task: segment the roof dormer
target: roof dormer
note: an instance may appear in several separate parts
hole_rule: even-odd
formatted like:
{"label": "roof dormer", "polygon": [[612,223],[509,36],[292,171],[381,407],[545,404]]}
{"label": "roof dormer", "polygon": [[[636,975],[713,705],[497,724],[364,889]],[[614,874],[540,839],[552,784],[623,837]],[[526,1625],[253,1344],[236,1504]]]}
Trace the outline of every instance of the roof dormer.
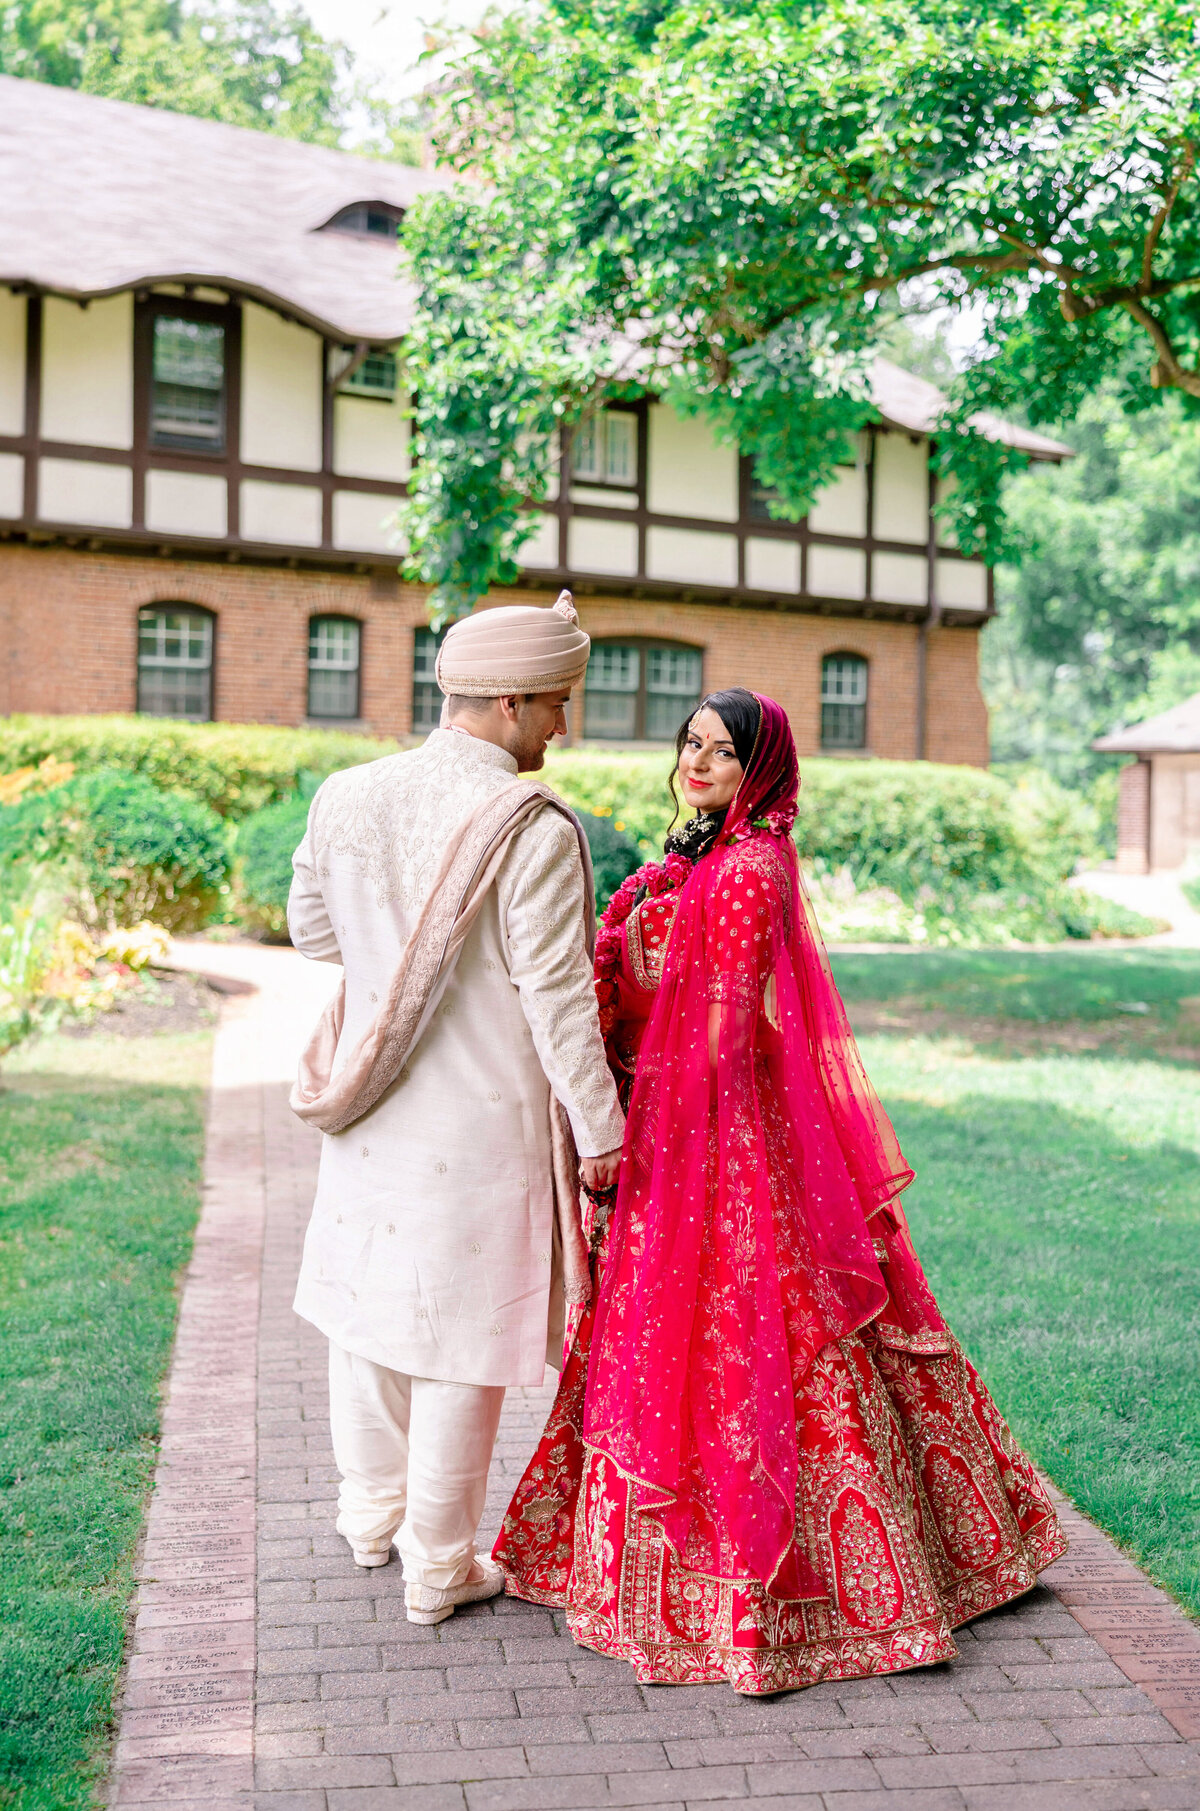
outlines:
{"label": "roof dormer", "polygon": [[318,230],[333,231],[366,238],[394,240],[399,226],[404,216],[404,209],[392,203],[374,200],[353,203],[341,209]]}

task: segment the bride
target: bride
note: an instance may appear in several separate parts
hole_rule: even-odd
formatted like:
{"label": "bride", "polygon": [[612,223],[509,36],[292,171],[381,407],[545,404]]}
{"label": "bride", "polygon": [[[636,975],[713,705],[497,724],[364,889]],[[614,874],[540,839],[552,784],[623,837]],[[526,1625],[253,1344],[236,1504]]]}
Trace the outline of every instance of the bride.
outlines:
{"label": "bride", "polygon": [[953,1658],[952,1628],[1025,1592],[1067,1545],[1034,1471],[939,1313],[911,1242],[898,1195],[914,1178],[863,1068],[809,905],[790,838],[800,781],[787,715],[774,701],[737,689],[709,695],[678,735],[677,779],[696,814],[609,903],[597,949],[597,985],[609,1056],[629,1106],[618,1196],[606,1225],[593,1228],[597,1287],[580,1322],[545,1434],[513,1497],[496,1549],[510,1594],[562,1608],[579,1643],[630,1662],[643,1682],[690,1683],[726,1679],[744,1694],[897,1671]]}

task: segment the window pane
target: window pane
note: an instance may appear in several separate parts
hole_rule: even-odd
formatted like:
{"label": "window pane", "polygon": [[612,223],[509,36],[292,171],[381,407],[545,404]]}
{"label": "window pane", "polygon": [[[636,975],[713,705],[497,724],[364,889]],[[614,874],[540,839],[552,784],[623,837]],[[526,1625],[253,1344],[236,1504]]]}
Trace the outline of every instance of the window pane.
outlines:
{"label": "window pane", "polygon": [[762,482],[756,477],[752,477],[749,489],[748,511],[750,518],[758,520],[778,520],[772,514],[770,506],[771,502],[779,499],[780,494],[777,488]]}
{"label": "window pane", "polygon": [[639,683],[640,656],[639,649],[610,644],[593,645],[587,670],[586,691],[636,691]]}
{"label": "window pane", "polygon": [[585,693],[584,734],[588,737],[607,739],[632,739],[636,733],[637,692],[624,693],[604,690],[596,692],[589,686]]}
{"label": "window pane", "polygon": [[317,617],[310,624],[309,659],[310,668],[333,668],[358,670],[360,629],[357,622]]}
{"label": "window pane", "polygon": [[397,386],[397,364],[395,352],[383,350],[370,353],[345,380],[342,387],[348,391],[355,391],[381,397],[394,397]]}
{"label": "window pane", "polygon": [[315,718],[333,718],[349,721],[358,716],[358,669],[348,671],[325,668],[310,669],[309,684],[309,716]]}
{"label": "window pane", "polygon": [[436,684],[416,683],[414,689],[412,726],[414,731],[428,731],[438,727],[443,703],[443,695]]}
{"label": "window pane", "polygon": [[158,315],[154,320],[151,436],[157,444],[191,446],[218,451],[223,443],[225,360],[225,329],[219,324]]}
{"label": "window pane", "polygon": [[670,694],[683,698],[698,696],[701,678],[701,655],[697,649],[652,649],[647,651],[647,687],[649,691]]}
{"label": "window pane", "polygon": [[574,477],[587,480],[600,480],[604,477],[603,454],[603,416],[591,416],[578,423],[572,432],[571,447],[571,466]]}
{"label": "window pane", "polygon": [[154,375],[155,381],[220,392],[224,381],[224,327],[218,324],[160,316],[154,320]]}
{"label": "window pane", "polygon": [[823,748],[865,748],[865,705],[823,703],[821,714],[821,744]]}
{"label": "window pane", "polygon": [[612,484],[633,486],[637,479],[637,417],[630,413],[607,411],[603,418],[606,430],[605,477]]}
{"label": "window pane", "polygon": [[437,654],[443,636],[428,629],[418,629],[414,632],[413,701],[412,728],[414,732],[423,732],[438,728],[443,702],[443,696],[435,680],[435,666]]}
{"label": "window pane", "polygon": [[859,656],[828,656],[822,662],[822,702],[865,704],[867,695],[867,662]]}
{"label": "window pane", "polygon": [[686,698],[673,694],[658,694],[647,691],[645,718],[645,736],[647,740],[673,741],[681,725],[690,715],[699,700],[699,692]]}
{"label": "window pane", "polygon": [[138,709],[142,714],[209,720],[211,712],[212,619],[200,612],[176,609],[146,610],[139,615]]}

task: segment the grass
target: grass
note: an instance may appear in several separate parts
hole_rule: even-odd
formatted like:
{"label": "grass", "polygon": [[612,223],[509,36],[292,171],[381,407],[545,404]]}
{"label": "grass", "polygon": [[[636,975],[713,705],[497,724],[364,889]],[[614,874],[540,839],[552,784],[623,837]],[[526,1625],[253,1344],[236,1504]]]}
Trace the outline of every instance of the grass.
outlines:
{"label": "grass", "polygon": [[0,1804],[26,1811],[67,1811],[94,1804],[106,1757],[113,1691],[122,1659],[134,1551],[154,1464],[160,1382],[166,1369],[176,1313],[175,1283],[187,1257],[198,1209],[207,1034],[120,1038],[101,1032],[84,1039],[49,1038],[5,1062],[0,1093],[0,1428]]}
{"label": "grass", "polygon": [[[834,962],[852,1014],[871,1024],[871,1008],[915,1000],[937,1030],[923,1032],[920,1009],[909,1016],[905,1036],[867,1031],[863,1054],[919,1177],[906,1199],[919,1249],[941,1304],[1026,1448],[1057,1484],[1197,1616],[1200,1609],[1200,1047],[1184,1054],[1170,1043],[1189,1016],[1179,1003],[1200,996],[1200,953],[1157,949],[1050,953],[948,951],[899,956],[841,955]],[[1066,1036],[1069,1026],[1111,1018],[1113,1041],[1081,1054]],[[1118,1002],[1149,1006],[1149,1014],[1121,1015]],[[1146,1041],[1159,1026],[1168,1056]],[[1041,1041],[1032,1049],[1026,1034],[1033,1019]]]}
{"label": "grass", "polygon": [[964,1014],[1016,1018],[1041,1024],[1106,1018],[1131,1007],[1151,1006],[1162,1023],[1173,1026],[1179,1018],[1179,1001],[1200,996],[1200,953],[1167,948],[1087,948],[1040,951],[938,950],[854,955],[834,954],[836,978],[848,1005],[858,1000],[880,1002],[919,998],[922,1006]]}

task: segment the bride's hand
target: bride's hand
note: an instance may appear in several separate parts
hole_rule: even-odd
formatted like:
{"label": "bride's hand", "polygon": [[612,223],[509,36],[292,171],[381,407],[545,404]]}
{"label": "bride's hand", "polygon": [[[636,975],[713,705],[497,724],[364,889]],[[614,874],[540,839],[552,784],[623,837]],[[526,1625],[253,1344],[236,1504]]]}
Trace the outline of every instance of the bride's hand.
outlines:
{"label": "bride's hand", "polygon": [[596,1190],[610,1187],[615,1184],[618,1178],[621,1156],[621,1148],[619,1147],[609,1152],[595,1157],[582,1158],[580,1162],[580,1175],[583,1182],[589,1189]]}

